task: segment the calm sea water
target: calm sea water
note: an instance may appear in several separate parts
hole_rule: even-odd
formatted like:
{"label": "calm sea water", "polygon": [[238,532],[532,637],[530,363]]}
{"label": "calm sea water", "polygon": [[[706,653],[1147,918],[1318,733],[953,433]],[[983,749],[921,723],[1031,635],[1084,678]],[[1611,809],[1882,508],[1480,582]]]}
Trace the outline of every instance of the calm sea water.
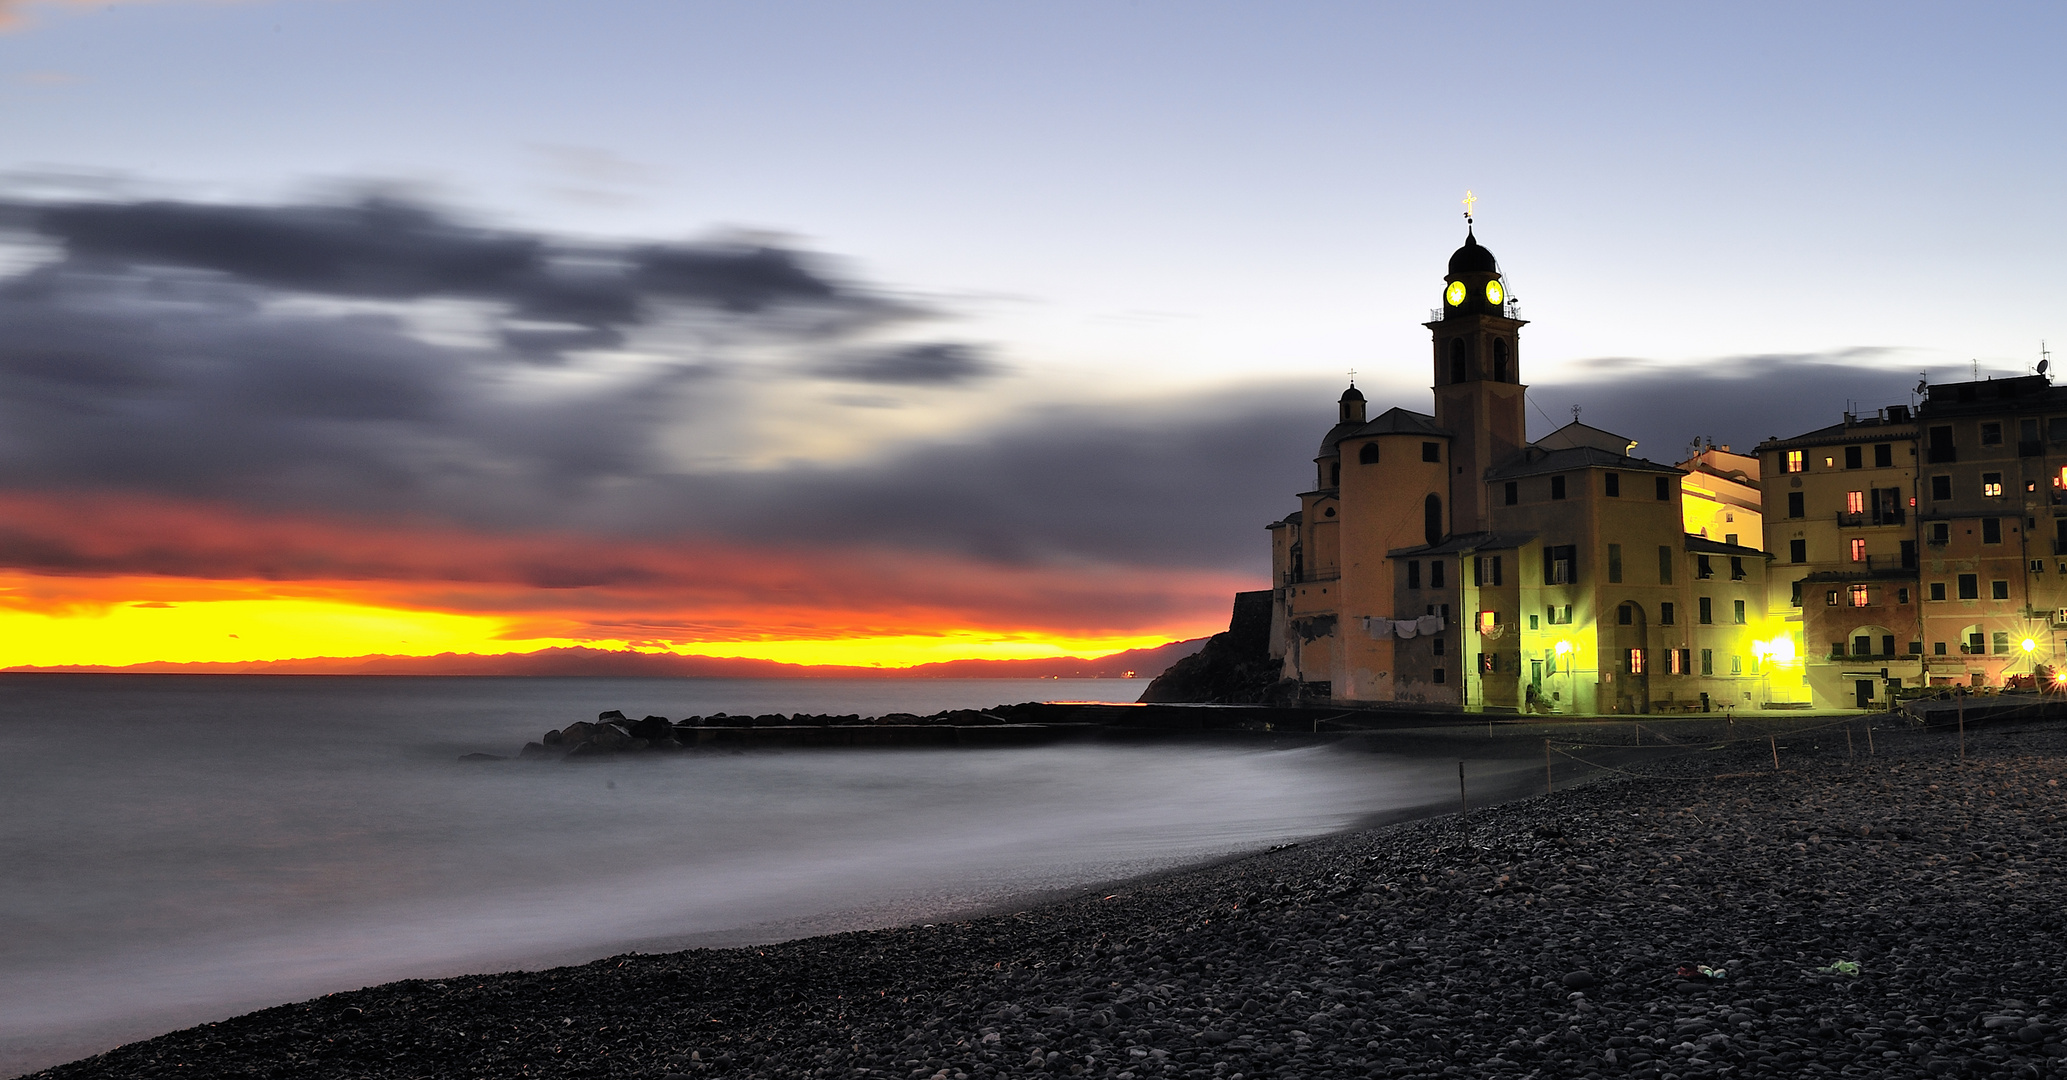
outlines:
{"label": "calm sea water", "polygon": [[10,1075],[174,1028],[284,1002],[391,980],[576,962],[620,951],[759,940],[925,919],[1335,830],[1368,813],[1428,802],[1454,791],[1454,771],[1365,753],[1214,745],[1070,746],[984,750],[787,751],[596,762],[458,763],[463,752],[510,753],[545,731],[609,708],[643,714],[933,711],[1027,700],[1131,700],[1141,682],[1082,680],[704,680],[0,675],[0,921],[0,1075]]}

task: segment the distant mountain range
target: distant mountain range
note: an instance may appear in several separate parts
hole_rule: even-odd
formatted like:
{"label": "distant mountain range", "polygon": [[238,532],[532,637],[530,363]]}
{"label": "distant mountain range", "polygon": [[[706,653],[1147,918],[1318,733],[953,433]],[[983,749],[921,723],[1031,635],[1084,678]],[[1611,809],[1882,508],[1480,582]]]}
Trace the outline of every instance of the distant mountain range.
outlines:
{"label": "distant mountain range", "polygon": [[6,668],[12,672],[481,676],[556,676],[805,678],[1125,678],[1131,674],[1145,683],[1177,661],[1198,651],[1207,641],[1202,638],[1089,658],[1069,657],[1015,660],[957,660],[900,668],[789,664],[764,660],[593,649],[580,647],[546,649],[529,653],[490,655],[448,653],[425,657],[383,655],[240,662],[192,663],[153,662],[116,667],[84,665]]}

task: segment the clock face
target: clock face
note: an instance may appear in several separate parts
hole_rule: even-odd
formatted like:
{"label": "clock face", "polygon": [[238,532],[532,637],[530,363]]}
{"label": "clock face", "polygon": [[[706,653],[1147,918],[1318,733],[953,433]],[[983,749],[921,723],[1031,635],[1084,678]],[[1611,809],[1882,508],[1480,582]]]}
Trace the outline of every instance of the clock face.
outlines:
{"label": "clock face", "polygon": [[1462,304],[1467,291],[1465,285],[1461,282],[1452,282],[1445,291],[1445,298],[1450,306],[1458,306]]}
{"label": "clock face", "polygon": [[1501,283],[1497,280],[1487,282],[1486,289],[1486,295],[1488,302],[1496,306],[1502,304],[1504,293]]}

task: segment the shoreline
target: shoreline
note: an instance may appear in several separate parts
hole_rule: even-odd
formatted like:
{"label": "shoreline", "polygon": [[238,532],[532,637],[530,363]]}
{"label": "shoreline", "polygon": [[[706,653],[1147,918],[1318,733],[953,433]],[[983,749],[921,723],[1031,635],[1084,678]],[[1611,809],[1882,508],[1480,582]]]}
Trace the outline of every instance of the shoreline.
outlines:
{"label": "shoreline", "polygon": [[[2051,933],[2059,928],[2066,739],[2054,727],[1969,727],[1965,766],[1944,729],[1880,729],[1877,758],[1847,757],[1835,723],[1818,735],[1772,736],[1788,768],[1772,774],[1763,731],[1733,747],[1613,766],[1646,772],[1472,811],[1334,834],[1006,912],[741,948],[616,956],[576,967],[392,984],[287,1005],[129,1045],[34,1076],[287,1075],[939,1076],[1250,1076],[1291,1068],[1300,1075],[1437,1075],[1461,1067],[1474,1075],[1704,1075],[1729,1064],[1737,1075],[1803,1075],[1870,1067],[1875,1075],[2067,1075]],[[1728,970],[1721,983],[1676,978],[1686,962]],[[1813,973],[1848,958],[1863,965],[1858,976]],[[2012,811],[2000,820],[1971,812],[1974,797]],[[1932,783],[1969,795],[1955,813]],[[1962,972],[1951,980],[1919,956]]]}

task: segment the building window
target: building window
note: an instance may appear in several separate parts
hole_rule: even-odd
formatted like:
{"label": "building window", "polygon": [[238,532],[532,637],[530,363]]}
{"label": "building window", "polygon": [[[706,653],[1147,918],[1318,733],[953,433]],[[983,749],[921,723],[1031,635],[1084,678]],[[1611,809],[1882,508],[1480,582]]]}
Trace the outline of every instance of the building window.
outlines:
{"label": "building window", "polygon": [[1407,564],[1407,589],[1416,590],[1421,589],[1421,563],[1417,560],[1409,560]]}
{"label": "building window", "polygon": [[1705,676],[1713,675],[1713,654],[1711,649],[1704,648],[1700,652],[1700,673]]}
{"label": "building window", "polygon": [[1739,556],[1730,556],[1731,580],[1744,580],[1746,576],[1743,558]]}
{"label": "building window", "polygon": [[1544,584],[1549,585],[1565,585],[1576,584],[1576,544],[1544,547]]}
{"label": "building window", "polygon": [[1998,544],[2002,543],[2001,519],[1992,517],[1981,519],[1983,544]]}
{"label": "building window", "polygon": [[1944,601],[1946,598],[1946,590],[1945,583],[1941,582],[1931,582],[1929,586],[1928,598],[1933,601]]}
{"label": "building window", "polygon": [[1443,668],[1434,668],[1432,672],[1432,682],[1436,684],[1442,684],[1446,683],[1446,670]]}
{"label": "building window", "polygon": [[1618,625],[1628,626],[1633,625],[1633,605],[1625,603],[1618,606],[1617,613],[1617,621]]}
{"label": "building window", "polygon": [[1790,602],[1792,607],[1798,608],[1802,607],[1803,589],[1804,582],[1799,580],[1792,582]]}
{"label": "building window", "polygon": [[1713,573],[1710,557],[1706,554],[1696,554],[1696,573],[1697,579],[1712,579]]}
{"label": "building window", "polygon": [[1995,600],[2006,600],[2010,598],[2009,584],[2008,580],[1991,580],[1991,598]]}
{"label": "building window", "polygon": [[1998,473],[1983,473],[1982,478],[1982,492],[1985,497],[2001,497],[2003,493],[2002,474]]}
{"label": "building window", "polygon": [[1849,587],[1850,606],[1857,607],[1868,607],[1870,603],[1869,587],[1864,584],[1854,584]]}
{"label": "building window", "polygon": [[1432,560],[1429,565],[1429,583],[1431,589],[1441,589],[1445,587],[1445,563],[1440,560]]}
{"label": "building window", "polygon": [[1380,450],[1378,442],[1367,442],[1359,449],[1359,463],[1365,465],[1376,464],[1380,462]]}
{"label": "building window", "polygon": [[1910,601],[1910,593],[1908,588],[1899,588],[1897,591],[1897,603],[1900,605],[1907,605]]}
{"label": "building window", "polygon": [[1431,638],[1431,654],[1437,656],[1445,655],[1446,651],[1446,637],[1441,635]]}
{"label": "building window", "polygon": [[1739,599],[1733,601],[1733,622],[1737,625],[1746,625],[1747,619],[1746,601]]}
{"label": "building window", "polygon": [[1893,463],[1892,444],[1875,444],[1874,449],[1874,465],[1878,468],[1885,468],[1892,467]]}
{"label": "building window", "polygon": [[1863,466],[1862,447],[1858,446],[1848,446],[1844,448],[1845,464],[1845,469],[1859,469]]}
{"label": "building window", "polygon": [[1540,629],[1539,622],[1539,616],[1533,613],[1528,616],[1528,625],[1530,630],[1536,630]]}
{"label": "building window", "polygon": [[1622,575],[1622,550],[1620,544],[1610,543],[1608,547],[1608,581],[1612,583],[1619,583],[1623,580]]}
{"label": "building window", "polygon": [[1980,441],[1982,445],[2000,445],[2002,441],[2002,425],[1998,422],[1982,422],[1980,429]]}
{"label": "building window", "polygon": [[1698,597],[1697,602],[1697,620],[1700,625],[1712,625],[1712,597]]}
{"label": "building window", "polygon": [[1678,675],[1686,674],[1684,650],[1666,649],[1667,674]]}
{"label": "building window", "polygon": [[1502,584],[1503,568],[1501,556],[1479,556],[1474,559],[1473,564],[1474,585],[1481,587],[1489,585],[1498,586]]}
{"label": "building window", "polygon": [[1496,338],[1493,344],[1494,360],[1494,381],[1506,382],[1508,378],[1508,350],[1506,340]]}
{"label": "building window", "polygon": [[1931,498],[1935,501],[1951,500],[1952,496],[1952,478],[1948,475],[1931,476]]}
{"label": "building window", "polygon": [[1551,499],[1556,500],[1563,500],[1566,496],[1565,476],[1552,476],[1551,481]]}
{"label": "building window", "polygon": [[1850,549],[1850,557],[1852,562],[1859,563],[1867,561],[1866,542],[1863,538],[1855,538],[1849,541]]}
{"label": "building window", "polygon": [[1676,560],[1673,550],[1670,546],[1660,545],[1658,549],[1658,568],[1660,584],[1673,584],[1673,567]]}
{"label": "building window", "polygon": [[1806,562],[1806,539],[1794,539],[1789,542],[1789,552],[1790,562],[1798,564]]}
{"label": "building window", "polygon": [[1785,453],[1785,472],[1790,473],[1800,473],[1805,471],[1804,451],[1798,450],[1790,450]]}
{"label": "building window", "polygon": [[1676,612],[1676,605],[1672,602],[1661,602],[1659,619],[1660,625],[1669,626],[1675,624]]}
{"label": "building window", "polygon": [[1478,656],[1479,670],[1482,675],[1497,673],[1498,669],[1497,659],[1498,653],[1480,653]]}
{"label": "building window", "polygon": [[1606,496],[1613,497],[1619,497],[1619,473],[1604,473],[1604,491]]}
{"label": "building window", "polygon": [[1864,491],[1855,491],[1846,492],[1845,503],[1845,514],[1860,514],[1864,512]]}
{"label": "building window", "polygon": [[1805,501],[1803,492],[1789,492],[1787,496],[1787,516],[1791,518],[1805,518]]}
{"label": "building window", "polygon": [[1839,596],[1839,592],[1835,589],[1826,591],[1826,606],[1837,606]]}
{"label": "building window", "polygon": [[1946,642],[1939,642],[1933,642],[1933,655],[1942,656],[1947,655]]}
{"label": "building window", "polygon": [[1978,574],[1958,574],[1957,579],[1957,589],[1958,599],[1965,600],[1978,599]]}
{"label": "building window", "polygon": [[1991,652],[1998,654],[2004,654],[2009,652],[2008,632],[2002,631],[1996,631],[1991,634]]}
{"label": "building window", "polygon": [[1670,482],[1668,477],[1656,477],[1655,482],[1655,497],[1657,501],[1670,501]]}
{"label": "building window", "polygon": [[1643,674],[1645,670],[1645,650],[1638,648],[1633,648],[1625,651],[1625,666],[1628,673],[1633,674]]}
{"label": "building window", "polygon": [[1504,503],[1511,506],[1518,504],[1518,482],[1505,482],[1504,489]]}
{"label": "building window", "polygon": [[1930,528],[1927,542],[1934,546],[1944,546],[1949,544],[1949,522],[1932,522]]}
{"label": "building window", "polygon": [[1422,461],[1427,462],[1441,462],[1441,444],[1437,442],[1422,442]]}

